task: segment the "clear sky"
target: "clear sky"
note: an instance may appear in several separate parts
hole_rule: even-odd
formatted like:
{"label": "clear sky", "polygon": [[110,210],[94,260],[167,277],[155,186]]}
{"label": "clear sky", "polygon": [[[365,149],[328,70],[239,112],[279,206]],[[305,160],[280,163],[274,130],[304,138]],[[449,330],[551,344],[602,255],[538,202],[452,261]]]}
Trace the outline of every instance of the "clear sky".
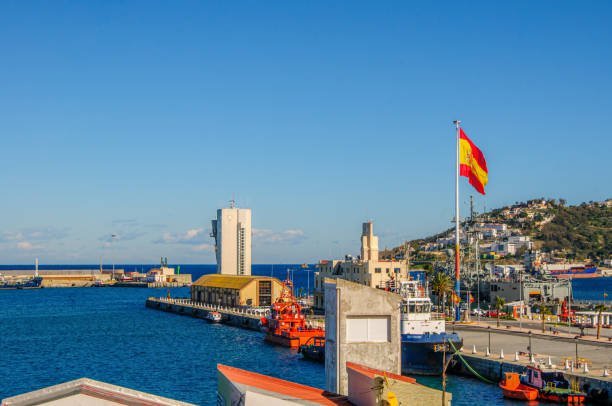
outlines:
{"label": "clear sky", "polygon": [[[214,263],[209,222],[235,193],[238,206],[253,208],[253,263],[301,263],[358,252],[361,222],[372,218],[382,248],[449,228],[454,209],[455,119],[462,119],[464,131],[485,154],[490,172],[486,196],[480,196],[461,178],[461,205],[464,215],[472,193],[480,211],[536,197],[566,198],[570,204],[612,197],[612,63],[612,3],[607,1],[410,2],[132,1],[73,1],[39,2],[5,1],[0,3],[0,192],[0,264],[32,263],[37,256],[43,264],[80,264],[110,262],[113,249],[117,263],[154,263],[163,255],[172,263]],[[112,251],[109,242],[112,233],[119,235]]]}

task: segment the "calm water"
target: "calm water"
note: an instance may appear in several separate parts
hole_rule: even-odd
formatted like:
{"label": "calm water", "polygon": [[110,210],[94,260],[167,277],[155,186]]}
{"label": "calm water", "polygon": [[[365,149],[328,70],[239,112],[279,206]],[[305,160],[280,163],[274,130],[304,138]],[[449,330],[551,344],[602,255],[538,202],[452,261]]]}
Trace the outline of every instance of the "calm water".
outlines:
{"label": "calm water", "polygon": [[[216,378],[216,364],[221,363],[317,387],[324,388],[324,366],[303,360],[298,354],[288,349],[265,344],[261,333],[226,326],[210,325],[201,320],[178,316],[145,308],[144,303],[147,296],[165,296],[165,289],[107,288],[71,288],[67,289],[14,290],[0,291],[0,399],[82,377],[87,377],[127,387],[202,405],[215,404]],[[501,398],[498,388],[473,379],[451,376],[447,387],[455,396],[455,405],[482,404],[514,404]],[[182,266],[181,270],[196,277],[215,269],[209,266]],[[294,277],[298,288],[308,286],[306,272],[296,270]],[[417,380],[427,385],[439,387],[439,378],[422,377]],[[188,296],[189,288],[172,288],[171,296]],[[274,276],[285,277],[287,266],[274,265]],[[254,274],[268,274],[272,266],[254,266]],[[601,291],[601,278],[598,285],[584,290]]]}

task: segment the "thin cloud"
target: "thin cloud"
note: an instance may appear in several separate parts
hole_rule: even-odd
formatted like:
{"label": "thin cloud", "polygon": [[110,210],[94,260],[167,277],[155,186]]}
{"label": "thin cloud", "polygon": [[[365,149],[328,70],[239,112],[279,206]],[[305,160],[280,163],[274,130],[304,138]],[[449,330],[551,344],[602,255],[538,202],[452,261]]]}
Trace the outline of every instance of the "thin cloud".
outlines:
{"label": "thin cloud", "polygon": [[192,251],[200,252],[201,251],[212,251],[214,247],[212,244],[211,244],[203,243],[205,244],[201,244],[191,247]]}
{"label": "thin cloud", "polygon": [[43,247],[39,245],[33,245],[32,243],[25,241],[20,241],[22,242],[18,242],[17,247],[18,249],[23,250],[29,251],[31,250],[42,249]]}
{"label": "thin cloud", "polygon": [[29,228],[23,229],[19,232],[11,231],[0,231],[0,243],[4,242],[21,241],[44,241],[59,240],[68,236],[69,228],[44,227],[42,228]]}
{"label": "thin cloud", "polygon": [[253,240],[254,244],[289,244],[293,245],[301,243],[307,238],[302,230],[298,229],[280,231],[276,231],[269,229],[254,229],[252,230],[253,234]]}
{"label": "thin cloud", "polygon": [[164,233],[160,239],[153,241],[154,243],[159,244],[183,244],[204,245],[208,244],[209,238],[209,233],[202,228],[198,228],[196,229],[190,229],[186,231],[177,233],[170,233],[168,232]]}

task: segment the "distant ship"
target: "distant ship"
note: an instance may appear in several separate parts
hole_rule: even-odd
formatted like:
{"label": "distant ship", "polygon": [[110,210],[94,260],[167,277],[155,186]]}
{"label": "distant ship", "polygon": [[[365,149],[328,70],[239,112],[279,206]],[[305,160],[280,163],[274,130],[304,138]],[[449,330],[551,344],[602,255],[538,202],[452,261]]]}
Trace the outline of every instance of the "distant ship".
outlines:
{"label": "distant ship", "polygon": [[432,302],[426,295],[419,281],[400,281],[399,292],[402,297],[401,310],[401,371],[403,375],[441,375],[443,367],[443,351],[454,353],[453,345],[457,350],[463,346],[463,342],[457,333],[450,334],[445,332],[445,321],[442,314],[431,313]]}
{"label": "distant ship", "polygon": [[579,267],[572,267],[568,269],[554,270],[550,270],[551,276],[559,278],[594,278],[599,276],[596,266],[588,267],[581,266]]}
{"label": "distant ship", "polygon": [[22,280],[10,283],[8,282],[0,282],[0,289],[37,289],[42,287],[41,285],[42,281],[42,277],[35,277],[28,280]]}

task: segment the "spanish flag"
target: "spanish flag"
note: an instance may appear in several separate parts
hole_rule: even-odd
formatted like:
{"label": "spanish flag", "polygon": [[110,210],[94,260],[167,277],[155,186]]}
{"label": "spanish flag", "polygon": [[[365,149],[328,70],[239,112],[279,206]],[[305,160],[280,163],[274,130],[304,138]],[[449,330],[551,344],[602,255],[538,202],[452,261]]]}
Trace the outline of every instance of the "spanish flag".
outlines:
{"label": "spanish flag", "polygon": [[473,303],[474,301],[474,299],[471,293],[470,292],[469,297],[470,303]]}
{"label": "spanish flag", "polygon": [[480,193],[484,195],[485,193],[484,188],[488,181],[488,171],[485,159],[482,153],[472,142],[466,135],[463,130],[459,127],[460,135],[460,175],[469,178],[469,183]]}
{"label": "spanish flag", "polygon": [[453,300],[455,303],[459,303],[461,302],[461,298],[454,292],[453,293]]}

